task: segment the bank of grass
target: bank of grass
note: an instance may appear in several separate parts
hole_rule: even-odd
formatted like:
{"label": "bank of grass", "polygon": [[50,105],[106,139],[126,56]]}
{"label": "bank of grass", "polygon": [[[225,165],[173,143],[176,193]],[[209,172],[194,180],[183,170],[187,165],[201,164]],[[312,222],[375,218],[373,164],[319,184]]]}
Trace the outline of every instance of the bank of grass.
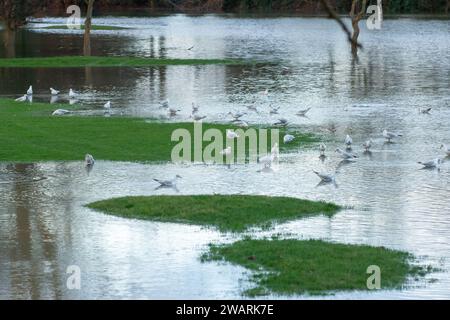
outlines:
{"label": "bank of grass", "polygon": [[330,243],[317,240],[259,240],[245,239],[234,243],[222,245],[210,245],[210,251],[202,256],[202,261],[226,261],[246,268],[253,271],[251,279],[255,286],[245,291],[245,295],[254,296],[273,294],[291,295],[296,294],[325,294],[333,291],[350,290],[367,290],[367,280],[370,275],[366,273],[368,266],[375,265],[380,267],[381,273],[381,289],[399,288],[404,284],[408,276],[422,276],[427,273],[426,268],[410,265],[411,255],[405,252],[391,250],[381,247]]}
{"label": "bank of grass", "polygon": [[195,196],[149,196],[116,198],[96,202],[88,205],[89,208],[121,217],[166,222],[174,222],[185,223],[215,227],[221,231],[241,232],[251,227],[270,227],[273,223],[322,214],[331,216],[341,208],[335,204],[304,200],[294,198],[241,195],[197,195]]}
{"label": "bank of grass", "polygon": [[[117,26],[99,25],[92,25],[90,30],[97,31],[111,31],[124,30],[129,29],[129,28]],[[57,30],[72,30],[74,29],[69,29],[67,25],[50,25],[52,26],[40,27],[39,26],[40,29]],[[79,29],[84,30],[85,29],[85,25],[81,25]]]}
{"label": "bank of grass", "polygon": [[4,58],[0,59],[0,68],[64,68],[87,67],[140,67],[157,66],[180,65],[235,65],[247,63],[241,60],[227,59],[179,59],[157,58],[131,57],[127,57],[97,56],[59,56],[55,57],[44,57],[22,58]]}
{"label": "bank of grass", "polygon": [[[121,117],[81,116],[76,115],[77,107],[64,104],[22,103],[4,99],[0,99],[0,161],[25,162],[82,160],[87,152],[99,160],[145,162],[165,162],[171,160],[172,149],[179,141],[171,141],[172,132],[177,129],[187,129],[193,138],[193,123],[164,123],[138,118]],[[296,143],[288,147],[297,148],[315,140],[311,135],[298,133]],[[203,131],[213,128],[220,130],[225,137],[226,129],[237,129],[231,125],[203,123]],[[74,109],[74,115],[63,117],[52,117],[51,112],[59,108],[68,109]],[[210,143],[203,141],[203,147]]]}

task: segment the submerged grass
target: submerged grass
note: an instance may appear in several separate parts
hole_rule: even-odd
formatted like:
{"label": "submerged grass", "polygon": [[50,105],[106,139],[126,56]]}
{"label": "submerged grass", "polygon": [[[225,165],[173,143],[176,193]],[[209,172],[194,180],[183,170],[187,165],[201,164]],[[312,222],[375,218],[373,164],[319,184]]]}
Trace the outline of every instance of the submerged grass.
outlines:
{"label": "submerged grass", "polygon": [[117,198],[95,202],[88,205],[89,208],[101,211],[106,213],[123,217],[166,222],[178,222],[217,227],[221,231],[241,232],[251,227],[269,227],[272,223],[321,214],[332,215],[338,211],[340,207],[329,203],[304,200],[294,198],[240,195],[197,195],[195,196],[150,196]]}
{"label": "submerged grass", "polygon": [[15,68],[52,68],[56,67],[63,68],[86,67],[139,67],[154,66],[177,65],[235,65],[247,63],[241,60],[225,59],[174,59],[152,58],[134,57],[88,56],[59,56],[57,57],[46,57],[24,58],[6,58],[0,59],[0,67]]}
{"label": "submerged grass", "polygon": [[246,239],[231,244],[219,245],[210,245],[210,251],[202,256],[202,261],[213,261],[224,260],[244,267],[253,271],[252,281],[257,285],[244,293],[251,296],[265,295],[272,293],[285,295],[300,294],[325,294],[331,291],[346,290],[367,290],[367,278],[371,275],[366,273],[368,267],[372,265],[379,266],[381,271],[381,289],[397,288],[404,284],[409,275],[424,275],[423,268],[410,265],[409,261],[412,256],[405,252],[391,250],[381,247],[374,247],[363,245],[355,245],[331,243],[317,240],[258,240]]}
{"label": "submerged grass", "polygon": [[[194,128],[193,123],[164,123],[137,118],[119,117],[83,116],[51,117],[52,111],[59,108],[69,109],[77,106],[36,103],[22,103],[4,99],[0,99],[0,118],[1,122],[0,131],[0,161],[27,162],[80,160],[84,158],[84,154],[89,153],[99,160],[150,162],[163,162],[171,160],[172,149],[178,142],[171,141],[172,132],[177,129],[187,129],[193,137]],[[225,138],[226,129],[236,129],[232,125],[203,123],[203,131],[213,128],[220,130]],[[298,132],[298,140],[288,147],[295,148],[313,141],[313,137],[308,134],[303,135]],[[203,147],[210,143],[203,142]]]}

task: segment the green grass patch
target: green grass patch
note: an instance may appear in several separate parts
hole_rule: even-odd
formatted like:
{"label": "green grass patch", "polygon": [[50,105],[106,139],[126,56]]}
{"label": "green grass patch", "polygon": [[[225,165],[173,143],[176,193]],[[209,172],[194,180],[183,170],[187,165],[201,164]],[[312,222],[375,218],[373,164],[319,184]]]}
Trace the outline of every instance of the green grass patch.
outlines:
{"label": "green grass patch", "polygon": [[[96,30],[101,31],[112,31],[129,29],[130,28],[116,26],[100,25],[92,25],[91,28],[91,30],[96,31]],[[42,27],[39,29],[59,30],[72,30],[67,27],[67,25],[53,25],[51,26]],[[84,30],[86,26],[82,25],[81,25],[81,30]]]}
{"label": "green grass patch", "polygon": [[255,226],[267,228],[274,223],[320,214],[331,215],[337,212],[340,207],[336,205],[328,203],[311,201],[285,197],[277,197],[238,195],[201,195],[197,196],[150,196],[117,198],[96,202],[88,205],[89,208],[101,211],[110,214],[123,217],[165,222],[176,222],[210,226],[216,227],[221,231],[239,232]]}
{"label": "green grass patch", "polygon": [[173,59],[155,58],[133,57],[89,56],[91,57],[81,56],[59,56],[55,57],[45,57],[23,58],[6,58],[0,59],[0,67],[6,68],[52,68],[56,67],[61,68],[90,67],[142,67],[155,66],[178,65],[233,65],[244,64],[243,60],[223,59]]}
{"label": "green grass patch", "polygon": [[[72,109],[77,106],[37,103],[21,103],[9,100],[0,99],[0,118],[1,122],[0,131],[0,161],[25,162],[82,160],[87,152],[99,160],[145,162],[162,162],[171,161],[172,149],[179,141],[171,141],[172,132],[177,129],[187,129],[193,138],[194,126],[192,122],[178,123],[164,123],[137,118],[122,117],[80,116],[52,117],[51,112],[59,108]],[[237,129],[231,125],[203,123],[203,132],[212,128],[220,130],[225,138],[226,129]],[[312,139],[310,135],[303,135],[299,134],[297,143],[288,146],[294,148],[307,143]],[[203,142],[203,148],[211,142]]]}
{"label": "green grass patch", "polygon": [[244,292],[248,295],[252,296],[265,295],[271,293],[287,295],[300,294],[321,294],[344,290],[367,290],[367,278],[371,275],[366,273],[368,267],[372,265],[379,266],[381,271],[381,289],[400,288],[410,275],[424,275],[422,267],[412,266],[408,261],[413,257],[405,252],[391,250],[381,247],[330,243],[317,240],[258,240],[246,239],[231,244],[210,246],[210,251],[202,256],[202,261],[227,261],[254,271],[251,277],[256,286]]}

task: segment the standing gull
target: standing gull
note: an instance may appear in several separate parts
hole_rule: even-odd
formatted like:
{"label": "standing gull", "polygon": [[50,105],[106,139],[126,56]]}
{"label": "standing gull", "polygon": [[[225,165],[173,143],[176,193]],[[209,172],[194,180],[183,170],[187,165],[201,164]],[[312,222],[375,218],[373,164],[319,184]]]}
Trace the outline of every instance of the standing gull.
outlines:
{"label": "standing gull", "polygon": [[299,110],[296,114],[296,115],[301,117],[305,117],[307,113],[311,110],[311,107],[308,108],[303,110]]}
{"label": "standing gull", "polygon": [[335,124],[332,124],[326,129],[333,134],[335,134],[337,132],[337,128]]}
{"label": "standing gull", "polygon": [[326,173],[322,173],[314,170],[313,171],[321,180],[323,182],[327,183],[335,181],[335,179],[334,175]]}
{"label": "standing gull", "polygon": [[275,126],[282,126],[284,127],[288,125],[288,120],[284,118],[281,118],[278,120],[279,121],[273,124]]}
{"label": "standing gull", "polygon": [[15,100],[15,101],[20,102],[24,102],[28,100],[28,96],[26,95],[23,96],[16,99]]}
{"label": "standing gull", "polygon": [[347,150],[351,149],[351,148],[353,141],[351,137],[349,136],[351,135],[347,135],[345,139],[345,143]]}
{"label": "standing gull", "polygon": [[111,102],[109,101],[105,103],[103,107],[104,107],[104,109],[110,110],[111,108]]}
{"label": "standing gull", "polygon": [[365,150],[365,152],[370,152],[370,150],[372,146],[373,142],[372,139],[371,139],[367,140],[367,141],[363,143],[363,146]]}
{"label": "standing gull", "polygon": [[229,112],[228,115],[229,115],[233,118],[233,122],[234,122],[240,121],[240,117],[241,118],[245,115],[247,114],[243,112],[239,112],[235,113]]}
{"label": "standing gull", "polygon": [[191,119],[192,117],[194,121],[200,121],[206,118],[206,116],[201,116],[194,113],[191,115]]}
{"label": "standing gull", "polygon": [[388,142],[391,142],[391,140],[398,137],[402,137],[404,135],[392,132],[390,132],[385,129],[383,132],[383,137],[387,139]]}
{"label": "standing gull", "polygon": [[292,135],[288,134],[284,136],[283,139],[284,144],[286,144],[291,142],[296,138]]}

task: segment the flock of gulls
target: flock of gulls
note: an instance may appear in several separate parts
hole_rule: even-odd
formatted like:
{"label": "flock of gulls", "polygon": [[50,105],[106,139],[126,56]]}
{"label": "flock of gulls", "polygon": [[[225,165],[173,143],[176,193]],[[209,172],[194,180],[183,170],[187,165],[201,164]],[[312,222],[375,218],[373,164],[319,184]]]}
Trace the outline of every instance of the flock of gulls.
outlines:
{"label": "flock of gulls", "polygon": [[[279,145],[275,143],[269,154],[258,158],[258,162],[263,164],[263,168],[257,172],[273,172],[273,164],[278,163],[279,157]],[[347,134],[344,140],[344,149],[336,148],[335,151],[341,159],[341,162],[353,162],[358,159],[358,155],[352,152],[353,140],[351,136]],[[233,125],[244,128],[249,127],[249,123],[242,119],[248,113],[239,111],[237,112],[228,112],[225,116],[229,116]],[[444,160],[438,156],[437,158],[422,162],[417,162],[425,169],[439,169]],[[313,170],[313,171],[320,179],[321,183],[335,183],[335,174]],[[156,189],[163,188],[176,188],[176,182],[182,177],[178,175],[171,180],[164,180],[154,179],[160,186]],[[208,117],[199,114],[200,106],[192,102],[192,110],[189,118],[195,121],[201,121]],[[169,117],[175,116],[182,110],[171,107],[168,99],[160,103],[160,108],[166,109]],[[381,133],[387,143],[392,143],[394,139],[402,138],[402,134],[385,130]],[[27,93],[14,101],[23,102],[32,102],[33,92],[33,87],[29,86]],[[95,158],[90,154],[85,154],[85,165],[90,171],[95,163]],[[370,153],[374,143],[372,139],[369,139],[361,144],[365,153]],[[319,159],[325,159],[327,147],[324,143],[319,143]],[[290,122],[285,118],[279,118],[272,126],[287,127]],[[58,109],[52,112],[52,116],[63,116],[73,112],[63,109]],[[227,139],[236,139],[240,137],[234,130],[226,130]],[[283,137],[283,143],[288,144],[295,140],[295,136],[291,134],[285,134]],[[300,117],[306,117],[311,108],[310,107],[299,111],[295,114]],[[270,115],[278,114],[280,107],[274,107],[270,103],[269,110]],[[78,94],[73,89],[69,89],[68,97],[72,100],[76,99]],[[450,146],[443,144],[439,147],[443,149],[447,157],[450,157]],[[228,147],[220,152],[221,155],[228,156],[232,154],[232,148]],[[52,97],[56,97],[60,95],[60,91],[50,87],[50,93]],[[110,112],[111,108],[111,101],[107,101],[104,105],[105,114]],[[432,108],[420,108],[418,113],[425,114],[429,114]],[[331,125],[328,129],[332,134],[336,133],[337,129],[335,125]],[[267,97],[269,93],[268,89],[258,93]],[[249,110],[258,111],[256,107],[252,105],[247,107]]]}
{"label": "flock of gulls", "polygon": [[[340,148],[336,148],[335,152],[341,157],[343,162],[350,162],[358,160],[358,155],[352,152],[353,140],[350,135],[346,135],[344,140],[345,150],[343,150]],[[423,161],[418,162],[422,167],[424,169],[435,169],[440,170],[440,167],[443,162],[443,160],[440,156],[431,160],[422,162]],[[321,179],[321,183],[329,183],[331,182],[336,183],[334,174],[328,173],[320,172],[313,170],[314,173]],[[389,131],[385,129],[382,133],[383,138],[385,139],[386,143],[393,143],[393,140],[399,138],[403,137],[403,135],[399,133]],[[370,139],[361,144],[364,149],[364,153],[369,154],[373,145],[373,141],[374,140]],[[326,157],[325,153],[326,149],[326,145],[322,143],[319,146],[320,158],[323,159]],[[444,145],[446,144],[441,144],[440,149],[443,149],[447,157],[450,157],[450,146]],[[428,109],[427,108],[428,112],[432,109]]]}

